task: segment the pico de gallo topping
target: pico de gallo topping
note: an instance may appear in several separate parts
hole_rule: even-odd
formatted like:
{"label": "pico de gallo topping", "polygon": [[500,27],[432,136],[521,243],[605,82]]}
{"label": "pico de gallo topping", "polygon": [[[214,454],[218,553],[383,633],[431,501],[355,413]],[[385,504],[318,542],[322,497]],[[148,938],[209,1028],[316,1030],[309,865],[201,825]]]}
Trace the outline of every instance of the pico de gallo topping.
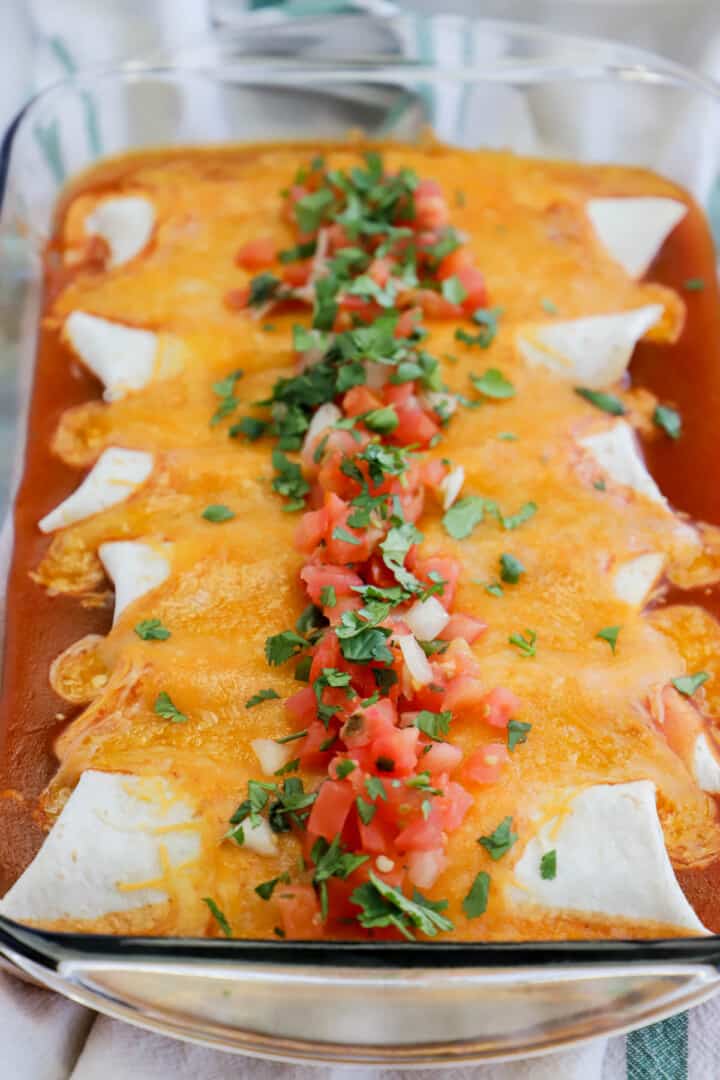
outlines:
{"label": "pico de gallo topping", "polygon": [[[274,833],[296,832],[304,851],[298,870],[257,885],[257,896],[276,905],[284,937],[318,937],[351,925],[372,937],[431,936],[454,927],[442,913],[447,903],[425,897],[448,865],[448,836],[462,824],[478,786],[496,783],[529,728],[515,719],[522,705],[509,689],[486,687],[472,647],[488,626],[454,607],[462,566],[452,554],[425,553],[419,521],[429,498],[446,510],[447,531],[457,539],[468,535],[483,513],[478,497],[457,501],[464,477],[447,461],[426,459],[423,452],[437,443],[457,403],[443,383],[439,360],[424,349],[423,318],[469,319],[495,332],[497,312],[489,312],[485,281],[462,234],[451,226],[449,206],[439,185],[408,170],[388,173],[378,153],[367,153],[363,165],[344,171],[327,168],[320,157],[300,172],[285,196],[284,213],[298,233],[295,247],[279,251],[263,236],[238,251],[237,264],[259,274],[226,298],[229,305],[263,314],[280,303],[312,305],[312,326],[294,326],[295,375],[279,379],[255,416],[243,417],[228,429],[232,438],[273,437],[273,488],[290,512],[301,511],[294,542],[304,561],[299,577],[308,605],[294,626],[266,640],[266,658],[271,668],[294,660],[296,678],[306,684],[283,703],[295,732],[276,741],[293,744],[295,757],[276,772],[277,782],[253,781],[230,821],[229,839],[239,843],[264,820]],[[466,758],[453,741],[453,721],[471,719],[497,731],[498,741],[483,744]],[[480,393],[505,397],[515,391],[499,371],[477,379]],[[518,559],[506,555],[502,580],[515,584],[525,571]],[[465,908],[475,917],[485,911],[489,877],[481,905],[470,898]],[[293,774],[299,770],[322,777],[312,784]],[[516,527],[496,511],[505,528]]]}

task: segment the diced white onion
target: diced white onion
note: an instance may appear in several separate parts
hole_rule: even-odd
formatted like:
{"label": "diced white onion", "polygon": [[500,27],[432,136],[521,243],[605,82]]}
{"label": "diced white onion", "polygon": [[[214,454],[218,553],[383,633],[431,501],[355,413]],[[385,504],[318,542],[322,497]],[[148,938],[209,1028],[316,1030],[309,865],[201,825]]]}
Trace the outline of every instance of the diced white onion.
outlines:
{"label": "diced white onion", "polygon": [[394,861],[382,854],[377,856],[376,860],[376,865],[378,870],[384,873],[389,873],[394,869],[395,865]]}
{"label": "diced white onion", "polygon": [[412,884],[421,889],[428,889],[432,887],[447,865],[447,857],[443,851],[439,849],[425,851],[413,851],[408,857],[408,877]]}
{"label": "diced white onion", "polygon": [[277,853],[277,840],[268,822],[264,818],[260,818],[254,826],[248,818],[242,825],[244,836],[244,847],[260,855],[270,856]]}
{"label": "diced white onion", "polygon": [[435,596],[431,596],[426,599],[416,601],[409,610],[403,613],[403,620],[409,627],[416,638],[423,641],[433,641],[447,624],[450,618],[445,608]]}
{"label": "diced white onion", "polygon": [[327,402],[320,406],[314,414],[304,438],[303,450],[307,450],[311,448],[316,438],[327,428],[335,424],[342,416],[341,410],[333,403]]}
{"label": "diced white onion", "polygon": [[461,465],[452,469],[443,479],[440,484],[440,489],[443,495],[443,509],[448,510],[456,500],[461,492],[465,477],[464,467]]}
{"label": "diced white onion", "polygon": [[146,481],[153,468],[153,455],[146,452],[114,447],[105,450],[78,487],[60,504],[41,519],[38,524],[41,531],[47,533],[63,528],[100,512],[129,498],[137,488]]}
{"label": "diced white onion", "polygon": [[414,636],[410,635],[398,635],[396,639],[401,650],[408,673],[416,685],[425,685],[431,682],[433,678],[432,670],[425,654]]}
{"label": "diced white onion", "polygon": [[251,742],[251,746],[257,757],[263,772],[266,776],[272,776],[289,761],[293,750],[291,745],[285,744],[278,744],[274,739],[260,738]]}

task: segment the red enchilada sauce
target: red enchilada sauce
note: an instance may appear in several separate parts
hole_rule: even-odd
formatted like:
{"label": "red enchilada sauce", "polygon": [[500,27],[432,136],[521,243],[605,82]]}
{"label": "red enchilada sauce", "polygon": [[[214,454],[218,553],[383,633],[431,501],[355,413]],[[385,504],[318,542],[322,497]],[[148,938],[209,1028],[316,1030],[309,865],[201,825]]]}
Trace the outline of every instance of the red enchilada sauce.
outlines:
{"label": "red enchilada sauce", "polygon": [[[0,823],[0,893],[14,881],[40,845],[44,834],[37,800],[57,769],[54,740],[80,710],[54,694],[46,678],[51,663],[63,650],[87,633],[106,635],[112,622],[110,604],[95,600],[81,605],[75,595],[49,595],[32,577],[51,543],[37,528],[39,518],[76,488],[79,473],[61,462],[51,449],[51,437],[67,409],[98,398],[98,383],[73,361],[68,366],[68,351],[60,342],[55,321],[42,330],[32,403],[24,476],[15,507],[16,543],[7,596],[8,615],[2,700],[0,704],[0,787],[5,801]],[[700,521],[720,525],[720,488],[715,485],[712,466],[720,457],[720,436],[713,418],[720,415],[720,309],[712,245],[702,214],[694,206],[673,232],[647,275],[647,280],[674,288],[688,307],[684,328],[675,344],[640,342],[630,368],[632,384],[652,391],[660,401],[677,408],[682,417],[682,436],[676,441],[653,429],[644,441],[649,469],[673,507]],[[720,861],[698,870],[678,870],[678,876],[702,922],[720,932],[720,910],[714,897],[720,894]],[[706,587],[683,590],[674,584],[655,605],[658,613],[669,604],[694,604],[720,618],[720,588]],[[48,256],[46,280],[47,306],[68,280],[78,277],[59,265],[62,237],[58,234]],[[720,690],[711,690],[712,712],[719,713]],[[705,667],[720,683],[720,655],[716,667]]]}

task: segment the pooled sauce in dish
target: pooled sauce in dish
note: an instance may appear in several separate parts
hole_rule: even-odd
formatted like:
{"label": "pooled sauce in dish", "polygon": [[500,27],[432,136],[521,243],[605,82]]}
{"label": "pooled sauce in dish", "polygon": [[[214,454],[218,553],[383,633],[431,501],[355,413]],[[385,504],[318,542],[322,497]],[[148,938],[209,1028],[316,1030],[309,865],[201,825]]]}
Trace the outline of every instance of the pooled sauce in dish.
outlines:
{"label": "pooled sauce in dish", "polygon": [[678,187],[647,171],[520,159],[509,154],[345,143],[152,152],[102,164],[67,191],[47,255],[46,299],[10,582],[0,736],[2,911],[37,925],[107,932],[252,937],[539,939],[672,936],[720,930],[717,719],[720,715],[720,496],[713,478],[720,404],[720,319],[711,239],[700,211]]}

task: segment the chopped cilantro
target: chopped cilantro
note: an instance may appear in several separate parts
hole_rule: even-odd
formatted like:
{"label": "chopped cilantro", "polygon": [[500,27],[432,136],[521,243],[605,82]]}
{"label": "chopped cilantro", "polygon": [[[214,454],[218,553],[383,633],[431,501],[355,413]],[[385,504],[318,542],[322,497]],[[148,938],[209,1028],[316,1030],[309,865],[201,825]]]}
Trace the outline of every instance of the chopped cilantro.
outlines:
{"label": "chopped cilantro", "polygon": [[228,429],[228,433],[230,437],[235,438],[239,435],[244,435],[249,441],[253,442],[260,438],[269,428],[269,422],[251,416],[247,416],[242,418]]}
{"label": "chopped cilantro", "polygon": [[335,587],[331,585],[321,588],[320,600],[323,607],[334,608],[337,604],[337,599]]}
{"label": "chopped cilantro", "polygon": [[333,529],[332,536],[333,538],[355,546],[360,546],[362,542],[361,538],[356,536],[341,526],[337,526]]}
{"label": "chopped cilantro", "polygon": [[512,718],[509,722],[507,732],[507,744],[510,752],[514,751],[517,745],[527,742],[527,736],[532,726],[530,723],[518,721]]}
{"label": "chopped cilantro", "polygon": [[581,387],[575,387],[575,393],[592,405],[606,413],[617,416],[624,415],[626,411],[624,404],[617,396],[604,392]]}
{"label": "chopped cilantro", "polygon": [[276,294],[282,283],[277,277],[270,273],[264,272],[251,279],[250,284],[250,291],[248,301],[249,305],[254,306],[258,306],[272,299]]}
{"label": "chopped cilantro", "polygon": [[657,405],[653,414],[653,422],[671,438],[675,440],[680,438],[682,431],[682,419],[680,413],[668,406],[662,405]]}
{"label": "chopped cilantro", "polygon": [[174,723],[184,723],[188,722],[188,717],[176,708],[169,695],[165,690],[158,693],[153,706],[154,712],[159,716]]}
{"label": "chopped cilantro", "polygon": [[158,640],[167,640],[171,635],[171,631],[167,629],[159,618],[148,618],[140,621],[134,628],[135,633],[143,640],[147,641]]}
{"label": "chopped cilantro", "polygon": [[483,520],[485,509],[485,500],[478,496],[468,496],[456,501],[444,515],[442,520],[445,530],[455,539],[460,540],[468,537],[476,526]]}
{"label": "chopped cilantro", "polygon": [[364,415],[363,422],[368,429],[380,434],[389,434],[397,428],[399,421],[397,413],[391,405],[383,408],[378,408]]}
{"label": "chopped cilantro", "polygon": [[595,636],[609,644],[613,654],[615,654],[617,642],[620,631],[622,628],[619,626],[611,626],[601,629]]}
{"label": "chopped cilantro", "polygon": [[501,576],[502,581],[511,584],[517,584],[522,574],[526,572],[525,568],[518,558],[508,553],[504,553],[500,556]]}
{"label": "chopped cilantro", "polygon": [[384,783],[380,778],[372,776],[367,776],[365,782],[365,787],[367,792],[371,799],[376,800],[379,798],[387,802],[387,794],[385,788]]}
{"label": "chopped cilantro", "polygon": [[214,504],[206,507],[201,516],[206,520],[213,523],[223,523],[233,519],[236,515],[230,508],[223,504]]}
{"label": "chopped cilantro", "polygon": [[277,744],[283,745],[297,740],[303,738],[308,734],[307,729],[305,729],[292,733],[286,736],[274,739]]}
{"label": "chopped cilantro", "polygon": [[504,432],[497,433],[497,439],[503,441],[517,441],[518,437],[515,433],[508,431]]}
{"label": "chopped cilantro", "polygon": [[357,796],[356,800],[356,804],[359,817],[364,825],[369,825],[375,815],[377,808],[375,804],[365,801],[361,796]]}
{"label": "chopped cilantro", "polygon": [[487,909],[488,899],[491,880],[490,876],[486,871],[481,871],[477,875],[467,895],[463,901],[462,906],[463,911],[468,918],[476,918],[484,914]]}
{"label": "chopped cilantro", "polygon": [[498,368],[489,368],[481,376],[470,374],[470,379],[476,389],[485,396],[492,399],[499,400],[512,398],[516,392],[513,385]]}
{"label": "chopped cilantro", "polygon": [[266,689],[262,689],[248,699],[245,704],[246,709],[249,709],[265,701],[275,699],[279,699],[280,695],[272,688],[268,688]]}
{"label": "chopped cilantro", "polygon": [[357,768],[357,764],[354,760],[348,759],[339,761],[335,768],[336,776],[340,779],[344,779]]}
{"label": "chopped cilantro", "polygon": [[705,282],[703,278],[699,277],[687,278],[683,283],[683,286],[686,291],[702,291],[705,287]]}
{"label": "chopped cilantro", "polygon": [[469,346],[478,346],[484,349],[489,347],[496,336],[498,320],[502,314],[502,308],[483,309],[479,308],[472,315],[473,321],[482,328],[478,334],[472,335],[462,328],[455,329],[455,339]]}
{"label": "chopped cilantro", "polygon": [[313,240],[299,244],[293,248],[282,250],[278,253],[278,258],[281,263],[285,264],[310,258],[315,254],[316,248],[316,241]]}
{"label": "chopped cilantro", "polygon": [[448,735],[452,714],[450,711],[446,711],[435,713],[431,711],[423,709],[417,713],[414,720],[414,724],[421,732],[425,734],[434,741],[442,741],[442,736]]}
{"label": "chopped cilantro", "polygon": [[308,646],[308,640],[291,630],[267,637],[265,644],[265,655],[270,665],[277,666],[285,662]]}
{"label": "chopped cilantro", "polygon": [[325,187],[304,196],[295,203],[294,208],[295,217],[300,232],[310,234],[316,232],[326,217],[334,199],[332,191],[329,187]]}
{"label": "chopped cilantro", "polygon": [[701,671],[692,675],[688,675],[676,678],[672,680],[673,686],[682,694],[686,696],[692,696],[710,677],[708,673]]}
{"label": "chopped cilantro", "polygon": [[275,491],[291,500],[294,507],[297,502],[300,509],[304,504],[304,498],[309,490],[309,485],[303,476],[300,465],[289,460],[285,454],[279,449],[274,449],[272,455],[272,464],[276,474],[271,485]]}
{"label": "chopped cilantro", "polygon": [[512,531],[532,518],[538,510],[537,505],[533,502],[526,502],[516,514],[507,516],[498,511],[496,513],[503,528],[508,531]]}
{"label": "chopped cilantro", "polygon": [[537,636],[536,632],[530,629],[526,628],[523,634],[517,633],[513,633],[509,638],[509,643],[516,647],[524,657],[534,657],[536,654],[536,644]]}
{"label": "chopped cilantro", "polygon": [[512,847],[518,839],[518,835],[512,831],[512,817],[508,816],[497,827],[492,833],[478,838],[478,843],[485,848],[492,859],[496,861],[503,857]]}
{"label": "chopped cilantro", "polygon": [[399,890],[389,885],[370,871],[369,880],[351,893],[350,901],[361,909],[357,920],[365,929],[394,926],[409,940],[415,939],[411,929],[416,929],[427,936],[435,937],[439,931],[454,930],[453,924],[440,913],[448,906],[446,901],[432,902],[416,891],[411,901]]}
{"label": "chopped cilantro", "polygon": [[542,855],[540,862],[540,875],[543,880],[554,880],[557,872],[557,853],[555,848]]}
{"label": "chopped cilantro", "polygon": [[270,900],[274,891],[278,884],[290,884],[290,875],[286,872],[274,878],[262,883],[255,887],[255,893],[262,899],[266,901]]}
{"label": "chopped cilantro", "polygon": [[454,275],[443,280],[441,286],[442,295],[446,300],[455,305],[459,305],[467,298],[467,291],[460,278]]}
{"label": "chopped cilantro", "polygon": [[540,304],[542,308],[547,314],[554,315],[558,315],[558,307],[551,299],[547,298],[541,298]]}
{"label": "chopped cilantro", "polygon": [[479,581],[474,583],[484,585],[485,592],[489,595],[496,597],[501,597],[504,595],[504,591],[499,582],[489,582],[487,583]]}
{"label": "chopped cilantro", "polygon": [[203,897],[202,901],[206,904],[215,920],[226,938],[231,938],[233,935],[231,927],[226,917],[212,897]]}

